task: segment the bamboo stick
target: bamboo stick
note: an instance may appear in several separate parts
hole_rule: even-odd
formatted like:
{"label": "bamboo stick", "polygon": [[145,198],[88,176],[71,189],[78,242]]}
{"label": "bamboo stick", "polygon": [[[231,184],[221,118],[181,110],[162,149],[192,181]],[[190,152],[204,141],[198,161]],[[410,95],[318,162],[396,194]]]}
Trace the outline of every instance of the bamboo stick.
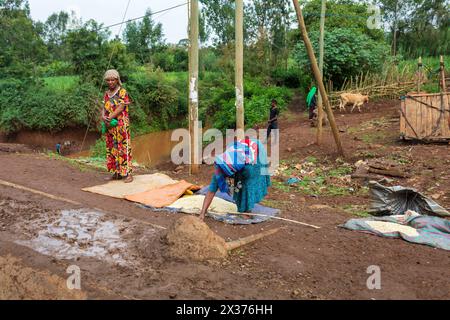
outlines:
{"label": "bamboo stick", "polygon": [[230,251],[240,247],[248,244],[265,237],[273,234],[277,232],[281,229],[283,228],[279,227],[277,228],[271,229],[260,233],[251,235],[240,239],[228,242],[225,244],[227,251]]}

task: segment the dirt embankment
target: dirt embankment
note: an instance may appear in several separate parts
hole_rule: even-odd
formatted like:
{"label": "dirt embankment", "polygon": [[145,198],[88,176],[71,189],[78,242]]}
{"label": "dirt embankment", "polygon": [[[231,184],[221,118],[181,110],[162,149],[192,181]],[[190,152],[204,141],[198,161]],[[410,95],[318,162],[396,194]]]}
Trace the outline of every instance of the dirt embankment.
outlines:
{"label": "dirt embankment", "polygon": [[56,152],[56,144],[60,143],[62,146],[62,151],[64,155],[67,155],[75,152],[79,152],[84,139],[83,150],[89,149],[101,135],[95,132],[90,131],[86,133],[85,129],[68,128],[58,132],[37,131],[25,130],[10,134],[9,135],[0,133],[0,143],[9,143],[24,144],[32,148],[39,149],[47,149]]}

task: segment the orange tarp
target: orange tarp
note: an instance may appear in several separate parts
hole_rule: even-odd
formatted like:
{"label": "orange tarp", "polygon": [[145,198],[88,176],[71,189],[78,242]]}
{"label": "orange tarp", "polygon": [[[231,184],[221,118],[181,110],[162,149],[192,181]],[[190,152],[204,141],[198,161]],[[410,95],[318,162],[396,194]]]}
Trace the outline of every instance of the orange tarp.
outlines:
{"label": "orange tarp", "polygon": [[143,192],[125,196],[127,200],[139,203],[156,208],[161,208],[167,206],[171,204],[177,200],[188,190],[196,191],[200,189],[200,187],[192,184],[183,180],[181,181],[158,188],[151,190]]}

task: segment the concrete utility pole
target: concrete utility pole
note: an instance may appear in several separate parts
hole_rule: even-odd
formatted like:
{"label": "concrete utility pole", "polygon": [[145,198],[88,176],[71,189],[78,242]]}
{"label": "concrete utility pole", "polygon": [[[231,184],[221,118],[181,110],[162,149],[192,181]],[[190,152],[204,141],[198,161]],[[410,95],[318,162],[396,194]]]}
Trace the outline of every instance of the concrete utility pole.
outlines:
{"label": "concrete utility pole", "polygon": [[[324,50],[324,34],[325,20],[326,4],[326,0],[322,0],[320,27],[319,51],[319,67],[322,78],[323,78],[323,70]],[[318,95],[318,101],[317,105],[318,111],[318,120],[317,133],[316,142],[319,146],[322,141],[322,136],[323,114],[323,108],[322,97],[320,93]]]}
{"label": "concrete utility pole", "polygon": [[307,32],[301,9],[298,0],[293,0],[293,2],[296,12],[299,25],[301,32],[312,68],[313,73],[321,95],[322,97],[325,108],[335,141],[337,146],[338,152],[340,155],[344,156],[344,153],[341,142],[338,129],[336,125],[333,113],[331,109],[326,91],[323,82],[322,78],[311,43],[309,38]]}
{"label": "concrete utility pole", "polygon": [[244,100],[243,77],[243,0],[235,0],[236,7],[235,12],[235,79],[236,101],[236,128],[238,133],[237,136],[240,140],[244,138]]}
{"label": "concrete utility pole", "polygon": [[200,160],[199,158],[200,152],[199,140],[198,133],[199,135],[198,120],[198,64],[199,58],[198,51],[199,45],[198,41],[199,27],[198,0],[190,0],[189,32],[189,108],[189,121],[190,143],[190,174],[198,173]]}

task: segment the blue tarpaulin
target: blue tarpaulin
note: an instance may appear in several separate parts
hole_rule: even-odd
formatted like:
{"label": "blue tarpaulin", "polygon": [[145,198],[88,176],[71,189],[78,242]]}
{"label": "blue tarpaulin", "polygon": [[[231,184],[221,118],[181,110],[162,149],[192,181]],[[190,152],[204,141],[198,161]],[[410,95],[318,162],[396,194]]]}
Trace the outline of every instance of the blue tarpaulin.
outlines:
{"label": "blue tarpaulin", "polygon": [[[427,216],[417,214],[407,215],[409,214],[403,216],[399,215],[357,219],[351,219],[341,226],[342,227],[347,229],[371,233],[382,237],[401,238],[409,242],[427,245],[438,248],[450,251],[450,221],[439,217]],[[391,232],[375,227],[371,221],[375,221],[391,223],[412,227],[414,232],[391,231]]]}
{"label": "blue tarpaulin", "polygon": [[[251,212],[253,214],[260,214],[265,216],[254,216],[250,219],[246,219],[240,215],[231,214],[223,215],[218,215],[211,213],[207,214],[216,220],[231,224],[250,224],[263,222],[273,217],[278,215],[280,211],[276,209],[256,204]],[[232,196],[226,193],[218,191],[215,196],[223,199],[230,202],[235,203]],[[206,195],[208,191],[209,185],[196,192],[196,194]]]}

